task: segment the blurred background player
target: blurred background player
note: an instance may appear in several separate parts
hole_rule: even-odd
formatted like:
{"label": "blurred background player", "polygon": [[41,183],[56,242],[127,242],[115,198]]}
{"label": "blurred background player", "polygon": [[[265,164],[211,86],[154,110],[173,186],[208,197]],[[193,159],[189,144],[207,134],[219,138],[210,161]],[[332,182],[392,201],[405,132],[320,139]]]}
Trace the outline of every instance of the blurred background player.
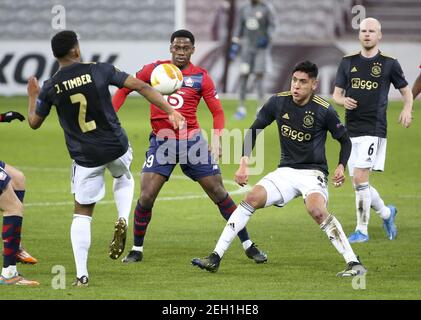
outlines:
{"label": "blurred background player", "polygon": [[127,222],[130,213],[134,189],[134,181],[130,171],[132,153],[126,133],[120,124],[112,105],[108,86],[126,87],[136,91],[161,108],[169,115],[175,127],[183,123],[183,119],[164,99],[162,95],[145,83],[117,69],[109,63],[81,63],[81,54],[76,33],[72,31],[63,31],[56,34],[51,41],[52,50],[60,66],[58,72],[50,79],[45,82],[41,91],[36,79],[32,76],[28,82],[28,93],[29,97],[28,118],[31,129],[39,128],[55,104],[60,123],[64,131],[66,143],[70,156],[73,160],[72,171],[72,191],[75,199],[74,214],[70,232],[77,272],[77,277],[73,285],[81,287],[88,286],[89,277],[87,266],[88,253],[91,241],[91,221],[95,204],[105,196],[104,177],[105,169],[109,170],[114,178],[114,197],[119,217],[115,225],[114,237],[111,243],[109,255],[114,259],[118,258],[123,252],[126,238]]}
{"label": "blurred background player", "polygon": [[[164,113],[151,104],[151,120],[152,132],[150,136],[150,145],[142,171],[140,197],[134,213],[134,245],[131,251],[122,261],[128,263],[141,261],[143,257],[143,244],[148,225],[151,219],[152,211],[155,201],[162,187],[169,178],[178,161],[185,175],[198,182],[209,197],[218,207],[223,217],[228,220],[236,205],[224,187],[219,167],[217,161],[220,156],[220,139],[224,126],[224,113],[212,80],[205,69],[194,65],[189,61],[195,50],[195,37],[189,30],[178,30],[171,35],[170,42],[171,61],[158,61],[144,66],[135,76],[139,79],[149,83],[152,70],[158,65],[164,63],[174,63],[182,72],[184,79],[182,88],[172,95],[168,101],[176,102],[173,106],[185,117],[187,125],[186,130],[173,132]],[[202,97],[212,114],[214,134],[209,152],[208,143],[201,133],[196,114],[198,105]],[[250,239],[246,229],[239,231],[239,236],[246,254],[251,259],[258,263],[265,262],[267,258],[266,254],[258,249]],[[171,163],[159,161],[159,149],[165,142],[168,146],[167,137],[173,147],[169,152],[172,158]],[[118,110],[124,102],[126,97],[131,91],[127,89],[119,89],[113,98],[114,109]],[[199,158],[192,159],[189,150],[200,150]],[[179,145],[186,142],[188,138],[186,154],[180,151]]]}
{"label": "blurred background player", "polygon": [[240,166],[235,175],[235,181],[242,186],[246,185],[248,181],[248,160],[256,141],[256,136],[275,120],[279,129],[279,136],[282,153],[279,168],[268,174],[257,183],[233,213],[222,233],[213,252],[209,256],[202,259],[196,258],[192,260],[192,264],[211,272],[216,272],[222,258],[238,231],[244,228],[253,213],[258,209],[274,205],[282,207],[295,198],[301,195],[304,199],[304,203],[309,214],[326,234],[336,249],[344,258],[347,264],[346,269],[336,275],[343,277],[353,276],[365,274],[366,270],[354,253],[338,220],[327,211],[328,193],[327,181],[328,169],[325,151],[327,132],[331,133],[332,137],[339,141],[341,147],[337,166],[332,181],[336,187],[341,186],[345,179],[344,172],[351,149],[351,141],[334,108],[326,101],[313,93],[317,86],[318,67],[307,60],[296,65],[292,72],[291,91],[280,93],[271,97],[258,113],[256,119],[248,131],[243,148],[243,156],[240,162]]}
{"label": "blurred background player", "polygon": [[[421,91],[421,73],[420,73],[415,81],[413,85],[412,92],[414,100],[415,99]],[[418,67],[421,68],[421,65]]]}
{"label": "blurred background player", "polygon": [[359,38],[361,45],[361,52],[343,57],[338,69],[333,97],[334,101],[346,109],[345,113],[346,125],[352,141],[352,151],[348,163],[349,171],[355,189],[357,224],[355,231],[349,237],[350,243],[369,241],[368,228],[371,207],[378,213],[383,220],[383,226],[386,231],[388,239],[393,240],[397,235],[397,228],[395,224],[397,209],[392,205],[385,206],[384,202],[377,191],[369,182],[370,170],[383,171],[385,162],[387,125],[386,111],[388,102],[388,95],[391,82],[399,90],[404,100],[404,105],[398,121],[407,129],[412,121],[412,111],[413,97],[400,65],[397,59],[384,55],[379,49],[379,42],[382,37],[380,22],[373,18],[365,18],[360,25]]}
{"label": "blurred background player", "polygon": [[[11,179],[11,184],[14,191],[19,200],[23,203],[25,194],[25,177],[23,173],[17,169],[11,166],[6,164],[0,160],[0,168],[7,172],[7,173]],[[37,264],[37,259],[32,256],[23,248],[21,242],[16,256],[17,262],[20,262],[28,264]],[[4,113],[0,114],[0,122],[10,122],[14,120],[18,120],[21,121],[26,120],[24,116],[18,112],[13,111],[9,111]]]}
{"label": "blurred background player", "polygon": [[236,20],[236,24],[230,50],[230,59],[234,59],[241,48],[240,80],[239,105],[234,116],[236,120],[244,119],[247,114],[246,104],[245,106],[248,79],[250,74],[254,74],[254,87],[256,88],[258,100],[258,108],[262,105],[264,97],[263,81],[266,70],[267,62],[272,34],[275,28],[274,17],[273,11],[264,1],[258,0],[250,0],[250,3],[246,4],[240,8]]}

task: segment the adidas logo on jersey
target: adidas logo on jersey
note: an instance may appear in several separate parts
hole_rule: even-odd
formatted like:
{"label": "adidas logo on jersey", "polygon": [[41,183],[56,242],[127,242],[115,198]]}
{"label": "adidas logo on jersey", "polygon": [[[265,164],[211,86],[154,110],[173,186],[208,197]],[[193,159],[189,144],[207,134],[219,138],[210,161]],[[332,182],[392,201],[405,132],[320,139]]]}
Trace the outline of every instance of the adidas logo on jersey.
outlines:
{"label": "adidas logo on jersey", "polygon": [[288,113],[286,113],[281,117],[284,119],[290,120],[288,119],[290,119]]}
{"label": "adidas logo on jersey", "polygon": [[357,72],[358,71],[356,67],[354,66],[351,70],[351,72]]}

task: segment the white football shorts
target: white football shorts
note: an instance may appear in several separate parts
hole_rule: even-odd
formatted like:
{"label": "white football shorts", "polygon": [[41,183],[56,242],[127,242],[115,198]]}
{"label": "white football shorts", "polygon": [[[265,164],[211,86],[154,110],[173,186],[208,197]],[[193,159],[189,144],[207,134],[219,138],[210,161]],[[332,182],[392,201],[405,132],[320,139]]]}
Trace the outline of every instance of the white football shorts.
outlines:
{"label": "white football shorts", "polygon": [[130,146],[126,153],[114,161],[98,167],[91,167],[89,168],[78,165],[74,160],[72,166],[71,187],[71,191],[75,196],[76,201],[81,204],[89,204],[96,203],[104,197],[105,193],[105,176],[104,178],[105,169],[108,169],[113,177],[117,178],[123,175],[131,176],[130,169],[130,165],[132,161],[132,149]]}
{"label": "white football shorts", "polygon": [[328,200],[328,193],[327,180],[324,173],[318,170],[296,169],[285,167],[281,167],[263,177],[257,184],[264,187],[267,193],[267,200],[265,206],[266,207],[273,205],[281,207],[285,206],[291,200],[301,195],[305,201],[307,196],[313,193],[320,193],[325,198],[326,204]]}
{"label": "white football shorts", "polygon": [[348,167],[349,175],[353,177],[354,168],[364,168],[376,171],[383,171],[384,169],[386,154],[387,139],[373,136],[363,136],[359,137],[355,137],[351,138],[352,145],[352,149],[350,157],[348,161]]}

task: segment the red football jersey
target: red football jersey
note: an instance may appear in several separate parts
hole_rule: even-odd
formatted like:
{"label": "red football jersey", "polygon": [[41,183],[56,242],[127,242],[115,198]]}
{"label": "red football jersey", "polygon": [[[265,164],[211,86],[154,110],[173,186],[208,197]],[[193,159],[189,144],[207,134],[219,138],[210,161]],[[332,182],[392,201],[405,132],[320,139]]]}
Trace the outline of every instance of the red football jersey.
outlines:
{"label": "red football jersey", "polygon": [[[213,127],[217,133],[221,134],[224,127],[224,113],[217,93],[213,82],[206,70],[190,63],[182,72],[183,76],[183,85],[177,92],[165,97],[171,106],[185,117],[186,121],[186,125],[184,129],[175,131],[175,137],[179,139],[185,139],[192,136],[200,129],[196,114],[198,105],[202,97],[213,115]],[[160,134],[160,130],[165,129],[160,135],[168,136],[169,130],[174,131],[171,123],[168,118],[168,115],[152,104],[150,106],[150,118],[153,131],[156,135]],[[168,60],[166,61],[157,61],[153,63],[145,65],[141,70],[136,73],[137,78],[147,83],[150,83],[150,77],[153,70],[157,65],[164,63],[172,63]],[[132,91],[123,87],[117,91],[113,98],[113,105],[115,110],[118,111],[127,95]]]}

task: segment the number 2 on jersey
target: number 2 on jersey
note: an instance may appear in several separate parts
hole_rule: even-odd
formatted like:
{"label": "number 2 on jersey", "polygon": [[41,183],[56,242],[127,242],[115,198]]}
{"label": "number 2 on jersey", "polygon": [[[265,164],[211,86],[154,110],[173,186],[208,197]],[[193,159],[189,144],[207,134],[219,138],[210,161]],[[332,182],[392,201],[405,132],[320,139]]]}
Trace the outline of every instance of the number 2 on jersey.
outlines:
{"label": "number 2 on jersey", "polygon": [[93,120],[86,122],[87,102],[86,97],[82,94],[78,93],[70,96],[71,102],[74,104],[79,103],[80,107],[79,108],[79,112],[78,119],[79,125],[83,133],[85,133],[96,129],[96,122]]}

